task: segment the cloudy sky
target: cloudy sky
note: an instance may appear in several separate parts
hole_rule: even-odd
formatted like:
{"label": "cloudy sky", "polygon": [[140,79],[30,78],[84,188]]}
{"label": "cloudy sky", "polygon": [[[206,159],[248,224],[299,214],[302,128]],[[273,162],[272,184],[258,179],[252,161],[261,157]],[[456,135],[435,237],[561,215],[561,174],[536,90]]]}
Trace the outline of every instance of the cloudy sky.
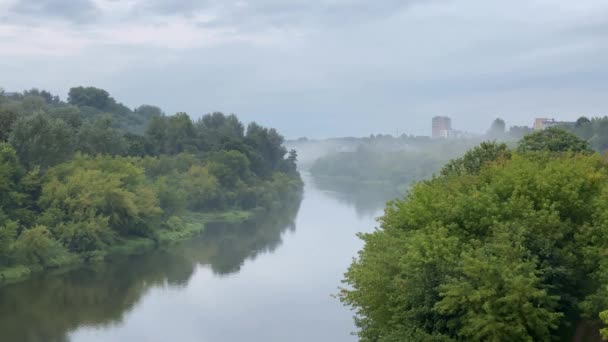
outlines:
{"label": "cloudy sky", "polygon": [[195,117],[210,111],[234,112],[245,121],[255,121],[278,128],[288,137],[362,136],[372,133],[395,133],[430,134],[430,117],[440,114],[452,116],[455,128],[482,133],[496,116],[505,118],[508,124],[530,124],[537,115],[571,120],[581,115],[608,115],[608,0],[595,0],[203,0],[0,0],[0,87],[12,91],[35,87],[51,90],[64,98],[70,86],[89,85],[106,88],[116,99],[131,107],[146,103],[160,105],[168,114],[183,110]]}

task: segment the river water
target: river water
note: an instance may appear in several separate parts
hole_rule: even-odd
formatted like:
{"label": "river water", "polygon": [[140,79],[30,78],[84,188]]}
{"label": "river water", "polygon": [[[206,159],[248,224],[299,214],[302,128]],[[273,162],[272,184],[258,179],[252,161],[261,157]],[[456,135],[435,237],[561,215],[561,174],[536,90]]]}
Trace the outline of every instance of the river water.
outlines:
{"label": "river water", "polygon": [[140,256],[57,274],[48,273],[39,275],[24,282],[0,288],[0,340],[5,341],[68,341],[81,342],[104,341],[179,341],[183,342],[250,341],[324,341],[341,342],[356,341],[351,311],[343,307],[335,297],[344,272],[362,244],[355,233],[373,230],[386,198],[355,191],[334,191],[307,178],[302,202],[277,215],[241,225],[210,225],[201,238]]}

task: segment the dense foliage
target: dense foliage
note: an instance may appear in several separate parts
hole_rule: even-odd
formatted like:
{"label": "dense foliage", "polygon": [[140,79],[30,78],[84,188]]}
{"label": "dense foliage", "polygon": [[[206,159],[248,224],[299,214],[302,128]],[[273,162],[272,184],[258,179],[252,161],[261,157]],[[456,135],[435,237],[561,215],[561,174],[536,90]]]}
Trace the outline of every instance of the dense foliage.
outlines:
{"label": "dense foliage", "polygon": [[592,149],[586,141],[580,139],[575,135],[557,127],[550,127],[543,130],[523,137],[518,146],[518,152],[539,151],[543,151],[558,152],[563,151],[581,153],[592,153]]}
{"label": "dense foliage", "polygon": [[589,143],[590,147],[603,154],[608,148],[608,117],[597,117],[589,119],[589,118],[582,116],[572,125],[564,125],[563,128],[575,134],[580,138],[585,140]]}
{"label": "dense foliage", "polygon": [[188,228],[180,217],[189,212],[210,212],[236,210],[270,209],[299,196],[302,184],[296,168],[297,154],[283,148],[283,137],[274,130],[251,123],[246,129],[236,116],[212,112],[194,123],[185,112],[166,117],[156,106],[142,106],[133,111],[116,101],[102,89],[77,87],[70,90],[68,104],[44,91],[33,90],[8,97],[0,94],[0,251],[0,269],[23,265],[29,268],[52,267],[80,260],[98,260],[104,257],[110,248],[124,240],[136,237],[157,240]]}
{"label": "dense foliage", "polygon": [[[605,257],[608,245],[608,164],[600,155],[587,153],[584,142],[565,132],[540,131],[522,140],[517,151],[510,151],[500,144],[485,143],[449,164],[439,176],[415,185],[404,199],[390,203],[380,221],[381,225],[375,232],[361,235],[365,246],[346,274],[341,300],[357,310],[356,320],[361,341],[546,341],[557,338],[568,339],[580,320],[595,321],[608,306],[608,261]],[[528,148],[530,142],[546,148]],[[602,318],[607,319],[608,313],[603,313]]]}
{"label": "dense foliage", "polygon": [[218,275],[226,275],[238,272],[246,260],[275,249],[281,244],[284,233],[295,228],[294,222],[299,206],[298,200],[270,213],[258,215],[241,224],[214,223],[207,226],[200,240],[169,246],[138,258],[131,258],[114,263],[104,263],[64,273],[60,276],[51,273],[11,286],[4,286],[0,292],[0,307],[4,308],[0,327],[3,341],[69,341],[74,330],[83,325],[106,326],[110,324],[120,324],[151,288],[183,288],[192,278],[198,268],[203,267]]}

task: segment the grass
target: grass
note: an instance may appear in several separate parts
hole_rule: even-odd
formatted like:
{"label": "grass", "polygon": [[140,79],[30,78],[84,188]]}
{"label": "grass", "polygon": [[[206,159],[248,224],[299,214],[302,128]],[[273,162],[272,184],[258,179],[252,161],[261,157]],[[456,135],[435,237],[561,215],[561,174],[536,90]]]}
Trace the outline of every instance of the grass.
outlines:
{"label": "grass", "polygon": [[129,237],[127,238],[121,238],[112,245],[107,251],[106,257],[111,258],[116,256],[120,257],[125,256],[137,255],[142,254],[155,248],[156,247],[156,243],[153,239],[149,238],[139,237]]}
{"label": "grass", "polygon": [[30,276],[33,270],[25,266],[20,265],[15,267],[4,268],[0,269],[0,283],[7,283],[16,282],[24,279]]}
{"label": "grass", "polygon": [[201,213],[191,212],[183,216],[184,220],[194,223],[194,222],[199,223],[205,224],[211,222],[239,223],[246,221],[252,218],[254,214],[253,211],[233,210],[229,210],[229,211]]}
{"label": "grass", "polygon": [[253,217],[254,211],[231,210],[231,211],[201,213],[195,212],[188,212],[180,217],[178,227],[171,230],[163,230],[158,233],[158,240],[160,244],[174,243],[190,239],[199,235],[203,232],[207,223],[213,222],[240,223],[246,221]]}

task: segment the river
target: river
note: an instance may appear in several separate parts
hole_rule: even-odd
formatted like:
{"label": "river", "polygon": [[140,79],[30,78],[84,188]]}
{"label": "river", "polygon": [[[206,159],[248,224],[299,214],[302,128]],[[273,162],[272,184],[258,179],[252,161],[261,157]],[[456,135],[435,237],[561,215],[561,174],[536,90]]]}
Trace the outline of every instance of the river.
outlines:
{"label": "river", "polygon": [[235,226],[223,225],[210,225],[201,238],[144,255],[69,271],[40,274],[26,281],[0,288],[0,333],[3,341],[66,341],[79,342],[136,341],[225,342],[260,341],[322,341],[343,342],[356,341],[351,311],[343,306],[333,295],[337,293],[344,272],[362,244],[355,234],[372,230],[386,198],[376,196],[377,200],[371,201],[357,192],[347,193],[324,189],[305,176],[305,190],[302,202],[292,210],[260,221]]}

